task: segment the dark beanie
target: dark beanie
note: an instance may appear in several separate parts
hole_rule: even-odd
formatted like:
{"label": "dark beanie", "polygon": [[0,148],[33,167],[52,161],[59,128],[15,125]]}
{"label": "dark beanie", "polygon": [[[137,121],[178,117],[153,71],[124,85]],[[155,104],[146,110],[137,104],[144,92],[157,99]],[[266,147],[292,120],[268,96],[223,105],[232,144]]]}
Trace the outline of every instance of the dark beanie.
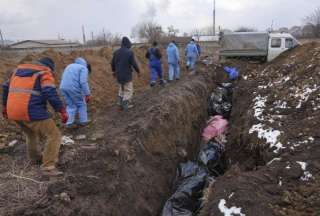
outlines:
{"label": "dark beanie", "polygon": [[55,70],[55,64],[54,62],[51,58],[47,57],[43,57],[45,58],[41,58],[39,61],[40,63],[48,67],[53,71]]}

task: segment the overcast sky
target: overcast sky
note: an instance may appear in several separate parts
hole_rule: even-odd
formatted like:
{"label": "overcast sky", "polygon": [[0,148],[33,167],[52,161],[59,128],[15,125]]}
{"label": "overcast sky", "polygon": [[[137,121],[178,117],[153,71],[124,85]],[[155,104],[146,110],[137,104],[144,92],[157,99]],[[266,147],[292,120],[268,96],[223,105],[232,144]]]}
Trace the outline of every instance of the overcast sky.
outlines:
{"label": "overcast sky", "polygon": [[[81,26],[84,25],[89,38],[90,31],[97,32],[101,32],[103,28],[110,31],[130,36],[132,27],[137,23],[143,20],[149,19],[153,19],[165,27],[172,24],[182,32],[190,32],[191,29],[212,25],[212,4],[213,0],[0,0],[0,28],[3,32],[6,39],[20,40],[27,39],[56,39],[59,33],[68,39],[81,39]],[[311,13],[315,8],[320,7],[320,0],[217,0],[217,25],[221,25],[223,28],[234,29],[241,26],[251,26],[263,30],[267,29],[274,19],[274,27],[302,25],[302,18]]]}

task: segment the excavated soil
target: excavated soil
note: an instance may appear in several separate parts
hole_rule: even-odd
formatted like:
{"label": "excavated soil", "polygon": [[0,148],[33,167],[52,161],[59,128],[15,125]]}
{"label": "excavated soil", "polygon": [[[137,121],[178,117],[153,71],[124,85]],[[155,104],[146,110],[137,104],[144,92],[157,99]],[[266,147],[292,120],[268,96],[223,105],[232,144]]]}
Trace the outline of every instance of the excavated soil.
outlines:
{"label": "excavated soil", "polygon": [[284,54],[273,62],[243,72],[242,78],[238,83],[234,95],[232,119],[228,138],[227,153],[229,159],[230,169],[224,176],[220,178],[208,189],[205,207],[200,215],[204,216],[231,215],[295,215],[316,216],[320,215],[320,178],[319,174],[320,166],[319,130],[318,125],[320,121],[319,115],[320,103],[320,43],[309,43]]}

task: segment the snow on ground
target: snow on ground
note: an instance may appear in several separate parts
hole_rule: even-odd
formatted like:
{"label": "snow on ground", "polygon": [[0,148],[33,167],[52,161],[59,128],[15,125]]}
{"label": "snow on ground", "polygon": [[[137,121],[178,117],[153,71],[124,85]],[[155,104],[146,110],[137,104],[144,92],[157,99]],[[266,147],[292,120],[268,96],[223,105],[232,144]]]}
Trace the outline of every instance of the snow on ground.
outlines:
{"label": "snow on ground", "polygon": [[274,102],[275,107],[273,108],[280,109],[286,109],[287,107],[287,102],[285,101],[281,101],[279,100]]}
{"label": "snow on ground", "polygon": [[61,145],[71,145],[75,144],[75,142],[71,137],[67,136],[63,136],[62,139]]}
{"label": "snow on ground", "polygon": [[307,86],[304,86],[301,91],[298,89],[295,94],[294,97],[299,99],[299,102],[297,106],[296,107],[297,109],[301,108],[302,104],[306,102],[306,100],[307,102],[312,93],[316,92],[316,91],[320,88],[316,86],[318,85],[315,85],[311,87]]}
{"label": "snow on ground", "polygon": [[271,165],[273,162],[277,161],[281,161],[281,158],[276,158],[272,159],[269,163],[268,161],[267,165]]}
{"label": "snow on ground", "polygon": [[226,207],[226,201],[225,199],[221,199],[218,206],[220,211],[220,212],[224,214],[224,216],[233,216],[237,215],[241,216],[245,216],[245,214],[241,213],[241,208],[236,207],[232,207],[230,208]]}
{"label": "snow on ground", "polygon": [[274,150],[274,153],[278,153],[279,151],[280,150],[285,148],[282,144],[282,143],[278,141],[278,139],[281,134],[281,132],[272,128],[270,128],[264,129],[264,125],[260,123],[261,124],[253,125],[252,127],[249,131],[249,134],[252,134],[256,132],[258,133],[258,138],[261,139],[265,139],[268,144],[270,144],[270,148],[276,148],[276,150]]}
{"label": "snow on ground", "polygon": [[312,179],[313,179],[313,175],[308,171],[305,169],[307,169],[307,165],[309,165],[305,162],[303,162],[297,161],[297,163],[302,167],[300,168],[304,171],[304,175],[300,178],[302,181],[308,181]]}
{"label": "snow on ground", "polygon": [[260,95],[259,95],[253,100],[255,101],[254,110],[255,114],[254,115],[258,120],[262,121],[265,119],[262,116],[264,110],[266,105],[267,99],[267,97],[263,97]]}

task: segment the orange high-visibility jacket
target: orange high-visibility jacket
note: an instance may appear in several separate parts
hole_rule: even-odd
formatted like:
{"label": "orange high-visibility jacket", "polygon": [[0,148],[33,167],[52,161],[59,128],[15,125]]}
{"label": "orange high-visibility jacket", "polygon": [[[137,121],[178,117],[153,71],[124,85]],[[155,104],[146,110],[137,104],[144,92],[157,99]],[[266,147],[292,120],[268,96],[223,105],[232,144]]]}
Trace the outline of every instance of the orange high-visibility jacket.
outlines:
{"label": "orange high-visibility jacket", "polygon": [[49,102],[55,111],[59,111],[63,108],[63,104],[58,96],[55,85],[55,81],[51,69],[40,64],[23,64],[18,66],[8,82],[3,85],[3,103],[7,108],[8,118],[12,120],[35,121],[49,119],[51,116],[47,109],[47,102]]}

